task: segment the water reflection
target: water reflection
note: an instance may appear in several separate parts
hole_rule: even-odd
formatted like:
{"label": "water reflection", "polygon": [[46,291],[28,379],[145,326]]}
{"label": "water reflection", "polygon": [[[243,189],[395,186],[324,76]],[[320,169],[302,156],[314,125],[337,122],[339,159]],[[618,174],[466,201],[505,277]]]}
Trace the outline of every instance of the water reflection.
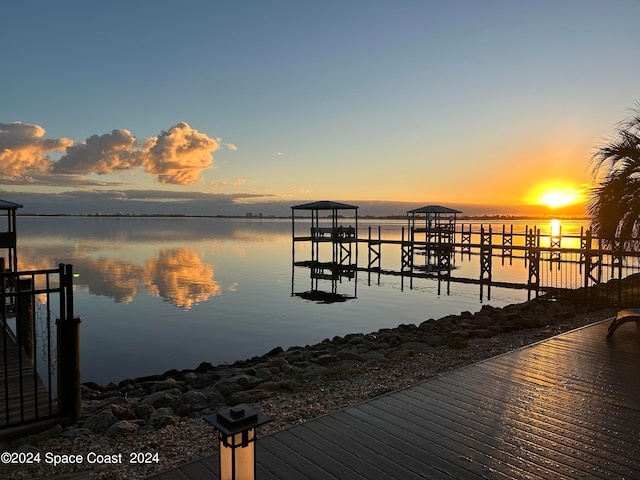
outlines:
{"label": "water reflection", "polygon": [[143,276],[145,285],[151,294],[164,298],[180,308],[189,309],[195,303],[207,300],[211,297],[220,295],[221,291],[220,285],[214,279],[214,271],[212,266],[203,263],[195,251],[185,248],[161,250],[156,258],[147,260]]}
{"label": "water reflection", "polygon": [[[458,283],[452,295],[442,295],[430,280],[416,279],[413,289],[403,290],[402,277],[384,276],[377,281],[342,276],[336,284],[337,293],[358,298],[328,305],[291,297],[292,268],[291,220],[245,222],[239,219],[21,218],[18,241],[19,264],[25,269],[47,269],[62,263],[72,264],[79,277],[74,279],[76,311],[82,318],[82,349],[83,381],[96,381],[103,384],[125,378],[153,374],[175,368],[195,368],[202,360],[217,364],[263,354],[274,347],[312,344],[330,336],[375,330],[479,308],[476,286]],[[307,268],[296,267],[296,292],[319,290],[333,292],[333,277],[325,281],[329,271],[317,271],[317,288]],[[492,296],[492,305],[498,306],[523,300],[521,292],[502,289]],[[380,269],[397,267],[401,257],[398,246],[393,246],[382,255]],[[381,236],[391,238],[405,222],[388,223]],[[477,262],[468,262],[470,275],[477,275]],[[369,260],[365,247],[360,253],[361,262]],[[302,247],[300,259],[306,259],[307,249]]]}
{"label": "water reflection", "polygon": [[[195,304],[221,294],[221,286],[214,278],[214,269],[212,265],[204,263],[196,251],[185,247],[162,249],[153,257],[146,259],[142,265],[120,259],[101,257],[97,258],[81,257],[75,259],[74,270],[79,276],[73,281],[77,287],[86,287],[91,294],[110,297],[117,303],[130,303],[143,289],[150,295],[157,296],[182,309],[188,310]],[[22,265],[27,269],[34,270],[47,268],[55,262],[50,257],[34,259],[32,255],[25,255]]]}

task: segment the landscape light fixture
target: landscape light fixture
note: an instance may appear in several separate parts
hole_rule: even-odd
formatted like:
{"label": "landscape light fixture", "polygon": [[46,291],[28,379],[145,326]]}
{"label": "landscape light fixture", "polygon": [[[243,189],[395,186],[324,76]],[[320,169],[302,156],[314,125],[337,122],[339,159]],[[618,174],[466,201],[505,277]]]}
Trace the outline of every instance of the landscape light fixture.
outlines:
{"label": "landscape light fixture", "polygon": [[246,404],[241,404],[217,413],[208,415],[203,418],[219,431],[219,438],[220,480],[254,480],[256,476],[255,454],[256,428],[272,419]]}

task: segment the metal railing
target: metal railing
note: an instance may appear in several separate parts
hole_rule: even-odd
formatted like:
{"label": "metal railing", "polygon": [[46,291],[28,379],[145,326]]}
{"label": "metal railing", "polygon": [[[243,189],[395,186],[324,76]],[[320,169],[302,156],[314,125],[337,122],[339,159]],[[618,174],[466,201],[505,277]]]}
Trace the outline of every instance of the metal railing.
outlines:
{"label": "metal railing", "polygon": [[73,421],[80,415],[79,329],[80,319],[74,317],[73,306],[73,274],[71,265],[60,264],[57,269],[24,271],[0,271],[0,347],[2,351],[0,373],[0,430],[57,416],[65,417]]}

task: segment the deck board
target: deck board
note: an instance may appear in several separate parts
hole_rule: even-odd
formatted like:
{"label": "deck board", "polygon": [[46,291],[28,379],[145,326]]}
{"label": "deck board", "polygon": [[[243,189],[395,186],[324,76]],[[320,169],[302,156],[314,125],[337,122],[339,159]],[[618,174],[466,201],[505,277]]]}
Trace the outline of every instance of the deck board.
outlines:
{"label": "deck board", "polygon": [[[15,426],[22,423],[49,417],[56,412],[56,404],[49,396],[48,391],[39,375],[35,373],[33,364],[23,349],[19,348],[12,336],[8,334],[3,338],[3,326],[0,321],[0,433],[3,427]],[[7,422],[7,410],[9,414]],[[21,395],[23,399],[21,406]]]}
{"label": "deck board", "polygon": [[[305,423],[260,439],[256,450],[258,477],[266,479],[332,478],[365,479],[385,478],[398,479],[428,478],[433,479],[472,478],[501,479],[621,479],[640,478],[640,355],[640,330],[635,323],[624,324],[607,340],[609,320],[585,327],[426,381],[417,385]],[[187,475],[196,465],[190,464],[151,478],[201,478]],[[214,455],[194,463],[206,461],[210,467],[218,463]]]}

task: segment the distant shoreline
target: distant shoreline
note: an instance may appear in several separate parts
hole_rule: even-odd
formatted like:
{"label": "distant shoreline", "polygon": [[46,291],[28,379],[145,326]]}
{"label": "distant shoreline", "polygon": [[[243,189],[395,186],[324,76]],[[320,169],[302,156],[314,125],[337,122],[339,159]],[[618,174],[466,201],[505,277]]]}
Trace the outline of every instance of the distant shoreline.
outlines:
{"label": "distant shoreline", "polygon": [[[69,214],[60,213],[54,214],[26,213],[18,213],[18,217],[60,217],[83,218],[221,218],[255,220],[270,220],[277,219],[290,220],[292,216],[264,215],[206,215],[184,214]],[[589,220],[589,216],[581,215],[519,215],[497,214],[491,214],[489,215],[477,215],[461,216],[457,217],[457,221],[480,220],[494,220],[507,221],[530,220],[549,220],[553,219],[568,220]],[[378,216],[370,215],[358,216],[358,219],[369,220],[406,220],[408,215],[394,215]],[[347,219],[356,218],[352,216],[345,216],[339,215],[338,218]],[[302,220],[306,217],[300,216],[298,218]],[[325,217],[330,218],[330,214]]]}

